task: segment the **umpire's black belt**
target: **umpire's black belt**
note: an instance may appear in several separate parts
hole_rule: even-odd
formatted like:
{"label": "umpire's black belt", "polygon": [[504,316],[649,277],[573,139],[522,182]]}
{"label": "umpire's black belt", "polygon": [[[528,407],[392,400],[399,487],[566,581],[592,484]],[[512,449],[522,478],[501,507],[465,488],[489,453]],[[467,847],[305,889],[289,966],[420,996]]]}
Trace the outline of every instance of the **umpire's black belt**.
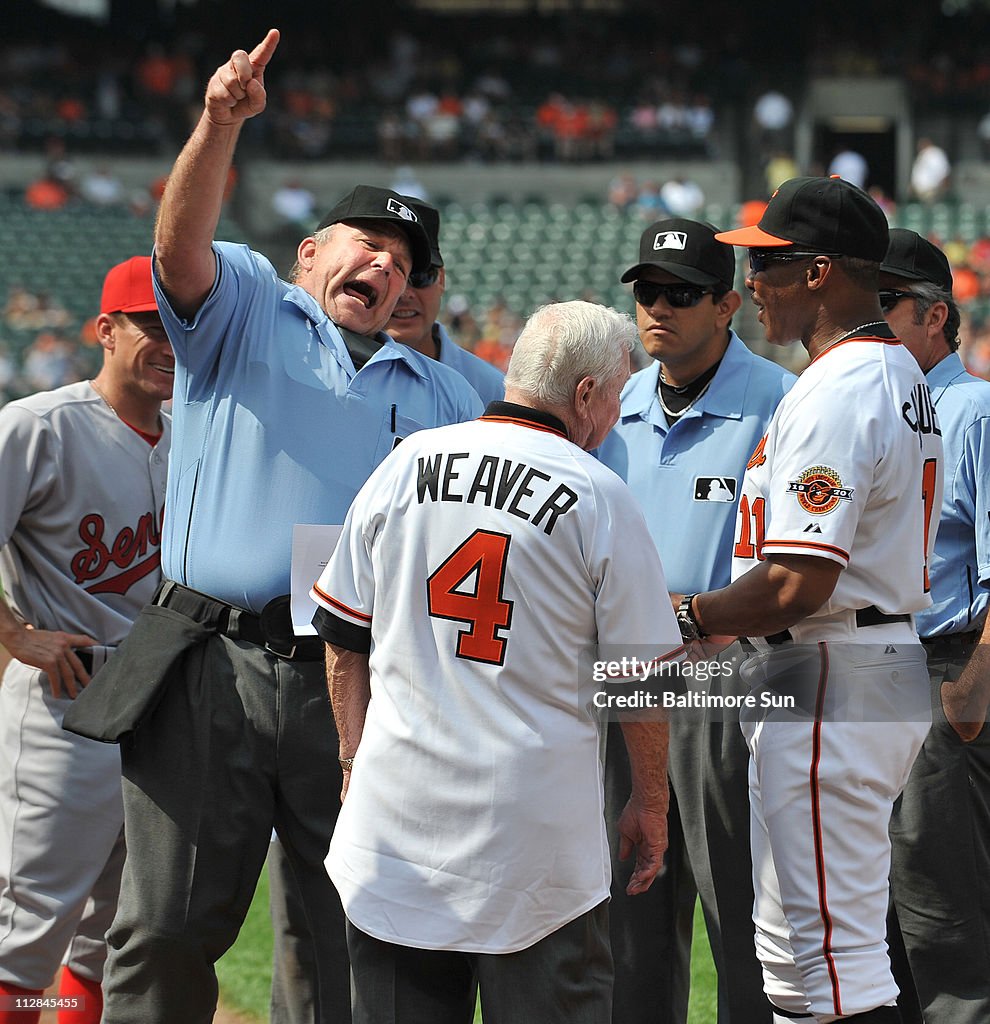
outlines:
{"label": "umpire's black belt", "polygon": [[[912,617],[908,614],[889,614],[881,612],[874,604],[864,608],[856,609],[855,614],[856,626],[860,628],[898,622],[910,622]],[[789,641],[793,638],[788,630],[783,631],[764,638],[773,647]]]}
{"label": "umpire's black belt", "polygon": [[172,609],[224,636],[256,645],[285,660],[315,661],[324,659],[325,643],[317,636],[296,637],[292,626],[288,594],[272,599],[258,615],[216,599],[170,580],[163,580],[151,602],[155,605]]}
{"label": "umpire's black belt", "polygon": [[87,673],[92,674],[96,667],[101,667],[106,661],[113,648],[109,647],[102,647],[103,657],[94,656],[94,651],[89,648],[81,648],[75,649],[75,653],[82,664]]}
{"label": "umpire's black belt", "polygon": [[975,629],[962,633],[945,634],[929,637],[923,637],[921,642],[928,648],[948,649],[973,646],[979,643],[982,635],[981,629]]}

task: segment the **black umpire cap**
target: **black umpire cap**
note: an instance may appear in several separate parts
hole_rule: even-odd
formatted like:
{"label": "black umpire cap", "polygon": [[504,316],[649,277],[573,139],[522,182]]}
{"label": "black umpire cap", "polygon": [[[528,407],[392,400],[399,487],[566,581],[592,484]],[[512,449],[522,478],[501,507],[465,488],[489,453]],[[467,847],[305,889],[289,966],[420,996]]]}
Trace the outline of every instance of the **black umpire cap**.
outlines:
{"label": "black umpire cap", "polygon": [[639,262],[624,272],[620,279],[623,284],[637,280],[646,268],[653,267],[666,271],[689,283],[705,287],[720,286],[728,290],[732,288],[735,269],[735,262],[732,248],[716,240],[717,228],[710,224],[679,218],[672,218],[654,222],[641,235]]}
{"label": "black umpire cap", "polygon": [[929,241],[912,230],[896,228],[890,230],[889,247],[880,267],[880,271],[911,280],[929,282],[950,293],[953,286],[953,278],[948,260],[942,251]]}
{"label": "black umpire cap", "polygon": [[415,208],[415,200],[388,189],[365,185],[358,185],[337,203],[321,221],[317,230],[321,230],[333,224],[368,221],[393,221],[408,238],[412,259],[411,273],[429,269],[431,262],[431,245],[429,236]]}
{"label": "black umpire cap", "polygon": [[440,215],[438,210],[432,206],[420,200],[410,200],[410,204],[417,213],[429,239],[431,252],[431,267],[443,267],[444,263],[440,248],[439,238],[440,220]]}

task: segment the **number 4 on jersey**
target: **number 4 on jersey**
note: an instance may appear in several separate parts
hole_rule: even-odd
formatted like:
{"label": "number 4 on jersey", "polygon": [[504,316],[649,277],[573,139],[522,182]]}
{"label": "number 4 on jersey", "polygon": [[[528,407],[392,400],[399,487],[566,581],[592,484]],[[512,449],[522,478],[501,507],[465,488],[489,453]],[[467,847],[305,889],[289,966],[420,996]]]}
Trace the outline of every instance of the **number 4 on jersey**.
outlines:
{"label": "number 4 on jersey", "polygon": [[[433,617],[468,623],[471,628],[459,631],[456,653],[457,657],[467,660],[499,665],[504,661],[507,639],[498,635],[500,630],[508,629],[511,622],[513,602],[505,599],[502,594],[507,556],[511,539],[509,535],[478,529],[455,549],[427,580],[428,612]],[[460,589],[471,575],[475,576],[473,592]]]}

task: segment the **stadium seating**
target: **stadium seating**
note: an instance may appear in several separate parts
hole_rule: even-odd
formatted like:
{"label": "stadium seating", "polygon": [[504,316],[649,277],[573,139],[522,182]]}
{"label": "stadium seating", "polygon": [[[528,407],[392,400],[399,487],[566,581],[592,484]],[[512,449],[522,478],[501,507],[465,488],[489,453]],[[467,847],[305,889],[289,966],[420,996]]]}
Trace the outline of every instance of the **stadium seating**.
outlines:
{"label": "stadium seating", "polygon": [[[620,211],[606,203],[589,199],[575,204],[496,200],[464,204],[451,200],[442,202],[442,241],[447,269],[447,295],[461,295],[479,315],[498,297],[517,314],[526,316],[537,304],[557,299],[584,297],[633,311],[630,289],[617,279],[635,260],[645,220],[634,210]],[[75,203],[56,211],[29,210],[20,198],[0,194],[0,302],[14,283],[54,295],[79,323],[91,316],[106,268],[129,255],[150,252],[153,222],[150,216],[137,216],[122,208],[102,208]],[[893,223],[934,235],[944,242],[957,239],[968,244],[990,232],[990,209],[965,203],[925,205],[911,203],[900,206]],[[720,204],[710,204],[701,215],[719,226],[731,226],[736,211]],[[34,333],[17,331],[5,326],[2,338],[16,349],[27,343]],[[218,237],[244,241],[244,234],[234,222],[224,219]],[[981,298],[973,304],[974,312],[985,315],[987,302]]]}
{"label": "stadium seating", "polygon": [[[19,197],[0,195],[0,308],[13,285],[21,284],[34,293],[48,293],[69,311],[78,326],[94,314],[106,269],[134,254],[149,254],[152,244],[153,217],[137,216],[123,208],[103,208],[75,202],[58,211],[41,211],[28,208]],[[38,331],[16,329],[4,324],[1,338],[16,351],[33,340]],[[235,225],[226,220],[222,226],[222,237],[239,240],[245,237]]]}

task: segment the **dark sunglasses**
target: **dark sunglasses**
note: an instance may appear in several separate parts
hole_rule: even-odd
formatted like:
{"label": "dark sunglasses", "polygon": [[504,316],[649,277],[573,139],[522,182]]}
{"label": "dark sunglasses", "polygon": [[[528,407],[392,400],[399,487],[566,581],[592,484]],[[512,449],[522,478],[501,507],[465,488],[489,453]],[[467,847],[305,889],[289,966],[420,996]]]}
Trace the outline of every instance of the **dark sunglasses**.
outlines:
{"label": "dark sunglasses", "polygon": [[753,274],[759,273],[766,269],[768,265],[774,262],[792,262],[815,257],[826,256],[832,259],[841,258],[841,254],[818,252],[798,252],[792,251],[780,252],[772,250],[749,249],[749,256],[750,269]]}
{"label": "dark sunglasses", "polygon": [[893,310],[902,299],[909,298],[917,298],[917,294],[909,290],[891,289],[880,289],[878,294],[882,311],[886,314]]}
{"label": "dark sunglasses", "polygon": [[706,294],[714,294],[714,289],[686,284],[661,284],[637,279],[633,286],[633,292],[636,302],[645,308],[652,307],[661,296],[668,305],[674,308],[688,308],[696,306]]}
{"label": "dark sunglasses", "polygon": [[427,270],[415,272],[409,274],[407,280],[408,285],[416,289],[421,289],[434,285],[438,279],[439,275],[439,267],[431,266]]}

